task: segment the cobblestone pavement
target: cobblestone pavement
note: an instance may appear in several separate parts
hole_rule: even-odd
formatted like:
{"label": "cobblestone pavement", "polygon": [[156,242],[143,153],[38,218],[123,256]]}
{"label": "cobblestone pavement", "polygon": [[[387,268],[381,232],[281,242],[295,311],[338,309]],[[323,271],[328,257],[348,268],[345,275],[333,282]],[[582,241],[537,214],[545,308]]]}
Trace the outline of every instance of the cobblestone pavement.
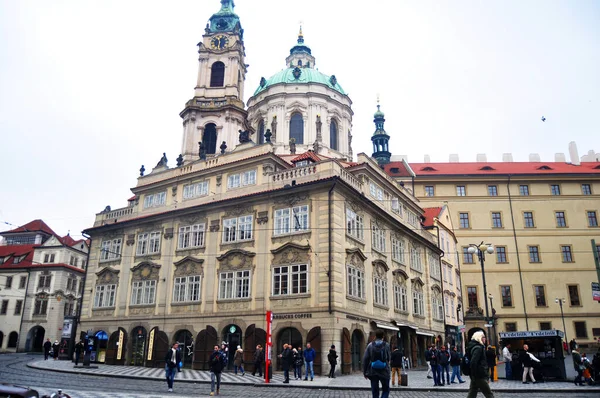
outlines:
{"label": "cobblestone pavement", "polygon": [[[125,397],[129,398],[188,397],[203,397],[209,394],[210,386],[205,382],[191,380],[184,382],[180,379],[176,379],[174,393],[166,393],[166,384],[162,379],[150,380],[135,378],[130,375],[121,377],[67,373],[62,373],[27,367],[27,363],[38,361],[40,357],[20,354],[0,355],[0,381],[31,386],[43,394],[49,393],[52,389],[61,388],[73,398],[110,398]],[[357,397],[365,398],[370,397],[367,381],[357,376],[345,376],[330,380],[339,383],[337,387],[333,385],[328,386],[322,385],[317,388],[309,390],[297,387],[311,382],[294,382],[286,387],[277,384],[265,387],[259,384],[245,385],[234,382],[235,376],[227,374],[229,382],[224,382],[221,389],[221,396],[228,397],[304,398],[308,397],[325,398],[336,397],[353,398]],[[563,385],[564,392],[527,391],[527,398],[539,398],[543,397],[562,398],[569,389],[569,398],[586,398],[598,395],[598,390],[594,391],[587,387],[579,387],[575,389],[572,383],[557,383]],[[393,390],[391,397],[441,397],[455,398],[467,396],[465,391],[443,391],[425,387],[420,391]],[[494,385],[497,398],[519,397],[524,395],[524,389],[518,393],[498,392]],[[424,378],[425,373],[416,371],[411,373],[416,379]],[[69,362],[57,361],[48,361],[58,366]],[[321,378],[316,378],[314,383],[318,383]],[[122,370],[132,367],[118,367]],[[340,387],[347,388],[341,391]]]}

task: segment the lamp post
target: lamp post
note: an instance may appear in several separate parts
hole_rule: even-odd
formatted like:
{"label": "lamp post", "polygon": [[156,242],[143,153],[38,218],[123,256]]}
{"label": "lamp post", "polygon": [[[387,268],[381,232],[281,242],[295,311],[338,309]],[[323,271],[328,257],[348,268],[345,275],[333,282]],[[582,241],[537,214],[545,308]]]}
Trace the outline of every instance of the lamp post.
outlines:
{"label": "lamp post", "polygon": [[487,299],[487,290],[485,276],[485,270],[484,266],[485,258],[485,253],[491,254],[494,253],[494,249],[492,245],[493,244],[481,242],[479,245],[474,244],[470,244],[467,250],[471,254],[477,254],[480,261],[482,273],[483,289],[485,305],[485,316],[486,324],[489,320],[489,309]]}
{"label": "lamp post", "polygon": [[562,298],[555,298],[555,302],[559,304],[560,305],[561,315],[563,325],[563,329],[565,336],[565,341],[568,342],[567,334],[565,324],[565,322],[563,310],[563,303],[566,303],[566,299]]}
{"label": "lamp post", "polygon": [[494,336],[493,342],[496,348],[497,351],[499,347],[497,339],[496,327],[495,322],[495,318],[496,312],[493,306],[493,295],[489,293],[490,306],[492,311],[492,315],[491,319],[493,332]]}

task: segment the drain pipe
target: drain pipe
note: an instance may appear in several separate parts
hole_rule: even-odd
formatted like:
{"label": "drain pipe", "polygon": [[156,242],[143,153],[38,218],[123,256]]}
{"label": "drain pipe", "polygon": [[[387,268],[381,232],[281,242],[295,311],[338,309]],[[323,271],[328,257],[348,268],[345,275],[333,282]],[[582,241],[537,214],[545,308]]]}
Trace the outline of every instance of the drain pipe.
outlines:
{"label": "drain pipe", "polygon": [[26,288],[22,307],[21,312],[21,316],[20,323],[15,352],[18,353],[19,351],[19,345],[22,334],[22,330],[23,320],[26,308],[28,294],[29,288],[29,283],[31,274],[30,273],[30,269],[27,269],[27,273]]}
{"label": "drain pipe", "polygon": [[508,175],[507,187],[508,193],[509,202],[512,224],[513,235],[517,257],[518,273],[519,273],[521,292],[522,293],[523,307],[526,325],[526,330],[529,331],[528,318],[526,307],[526,302],[524,292],[522,273],[521,268],[520,257],[516,232],[515,225],[514,215],[512,203],[512,198],[510,190],[510,185],[511,175]]}
{"label": "drain pipe", "polygon": [[332,213],[333,191],[337,183],[337,176],[336,179],[332,186],[328,192],[328,241],[328,270],[327,274],[328,278],[328,304],[329,314],[333,314],[332,305]]}

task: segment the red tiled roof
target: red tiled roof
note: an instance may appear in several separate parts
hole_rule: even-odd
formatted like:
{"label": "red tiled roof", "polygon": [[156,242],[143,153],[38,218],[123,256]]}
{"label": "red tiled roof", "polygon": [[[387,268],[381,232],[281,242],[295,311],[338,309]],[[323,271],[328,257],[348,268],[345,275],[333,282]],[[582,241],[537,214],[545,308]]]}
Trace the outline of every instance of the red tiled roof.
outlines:
{"label": "red tiled roof", "polygon": [[[600,162],[582,162],[579,166],[568,163],[560,162],[448,162],[446,163],[410,163],[410,166],[417,176],[438,175],[522,175],[582,174],[600,175]],[[384,166],[385,171],[392,176],[409,176],[402,162],[392,162]],[[390,170],[395,167],[394,171]]]}
{"label": "red tiled roof", "polygon": [[134,201],[137,197],[137,195],[133,195],[132,197],[127,200],[128,201]]}
{"label": "red tiled roof", "polygon": [[433,226],[433,222],[435,217],[438,217],[441,211],[442,211],[442,207],[433,207],[431,208],[423,208],[424,212],[423,217],[426,219],[423,223],[424,226],[427,227]]}
{"label": "red tiled roof", "polygon": [[[31,262],[33,258],[34,250],[35,247],[39,247],[41,245],[11,245],[9,246],[0,246],[0,257],[4,257],[11,256],[9,260],[0,265],[0,269],[1,267],[10,265],[13,266],[19,266],[24,263]],[[24,259],[19,263],[14,265],[14,258],[22,255],[26,255],[25,259]]]}
{"label": "red tiled roof", "polygon": [[72,246],[76,244],[77,242],[68,234],[61,238],[59,236],[59,240],[65,245],[68,246]]}
{"label": "red tiled roof", "polygon": [[1,234],[9,233],[28,232],[34,232],[41,231],[51,235],[57,235],[42,219],[37,219],[30,222],[15,229],[3,232]]}
{"label": "red tiled roof", "polygon": [[45,264],[39,263],[34,263],[30,260],[26,259],[16,265],[11,262],[0,265],[0,270],[5,269],[12,269],[35,268],[65,268],[77,272],[81,273],[85,273],[85,270],[65,263],[49,263]]}
{"label": "red tiled roof", "polygon": [[304,160],[311,160],[314,162],[318,162],[322,160],[314,152],[309,150],[310,151],[304,152],[304,153],[297,156],[291,160],[291,163],[295,163]]}

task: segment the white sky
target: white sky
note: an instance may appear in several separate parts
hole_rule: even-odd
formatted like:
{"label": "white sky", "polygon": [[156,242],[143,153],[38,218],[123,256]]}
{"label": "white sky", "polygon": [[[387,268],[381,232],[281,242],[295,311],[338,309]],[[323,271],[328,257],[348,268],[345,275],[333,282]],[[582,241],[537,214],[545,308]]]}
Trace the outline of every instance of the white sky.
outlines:
{"label": "white sky", "polygon": [[[462,161],[474,161],[477,153],[487,153],[490,161],[500,161],[503,152],[512,152],[516,161],[526,161],[530,152],[540,153],[543,160],[552,160],[555,152],[568,152],[568,142],[576,140],[581,156],[590,149],[600,151],[600,1],[560,1],[424,1],[263,0],[236,0],[236,11],[245,30],[246,62],[250,65],[246,83],[247,101],[263,75],[267,78],[283,68],[302,20],[306,44],[311,47],[318,68],[327,75],[334,74],[353,102],[353,153],[372,153],[370,136],[374,130],[372,119],[379,93],[393,155],[408,155],[409,161],[421,162],[425,153],[434,161],[447,161],[449,153],[458,153]],[[166,151],[171,167],[181,150],[182,124],[178,113],[192,96],[197,74],[197,46],[209,17],[220,8],[219,0],[156,1],[142,0],[38,0],[0,0],[0,177],[2,192],[0,203],[0,230],[38,218],[42,218],[61,235],[69,231],[76,237],[93,223],[94,215],[108,205],[114,208],[124,207],[143,163],[149,171]]]}

